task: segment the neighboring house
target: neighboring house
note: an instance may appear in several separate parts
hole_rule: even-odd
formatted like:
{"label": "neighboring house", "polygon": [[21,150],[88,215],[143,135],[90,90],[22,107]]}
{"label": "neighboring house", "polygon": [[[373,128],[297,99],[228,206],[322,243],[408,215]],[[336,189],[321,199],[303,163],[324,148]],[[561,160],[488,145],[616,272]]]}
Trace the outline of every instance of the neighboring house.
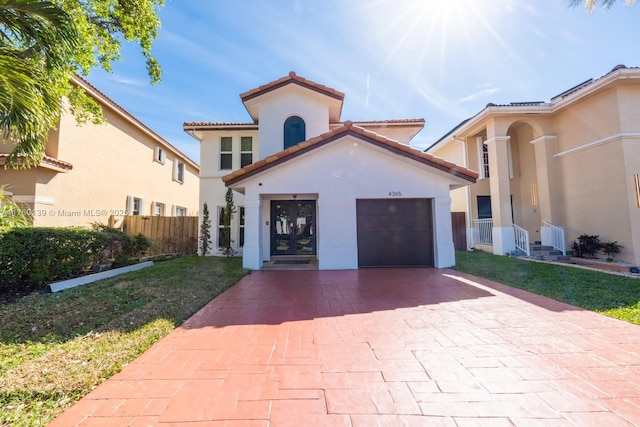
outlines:
{"label": "neighboring house", "polygon": [[640,69],[617,66],[598,80],[590,79],[552,98],[550,102],[528,102],[499,105],[490,104],[475,116],[462,122],[426,151],[480,172],[477,184],[452,191],[452,211],[466,212],[468,245],[487,249],[502,255],[520,249],[526,252],[530,244],[537,241],[563,249],[571,249],[571,242],[582,234],[599,235],[602,241],[616,241],[625,247],[616,258],[640,265]]}
{"label": "neighboring house", "polygon": [[231,237],[236,251],[242,252],[244,268],[259,269],[275,257],[307,256],[317,258],[319,269],[350,269],[365,266],[392,266],[425,265],[445,268],[455,264],[455,256],[451,230],[450,189],[474,183],[477,173],[409,147],[409,142],[424,126],[424,119],[359,122],[341,121],[344,94],[291,73],[287,76],[239,95],[253,121],[246,123],[185,123],[183,129],[201,142],[200,204],[207,203],[213,213],[214,246],[218,247],[223,231],[221,217],[225,204],[226,186],[234,190],[237,212],[231,225]]}
{"label": "neighboring house", "polygon": [[90,124],[78,125],[71,113],[63,113],[57,130],[51,132],[46,145],[45,156],[39,164],[31,168],[5,169],[2,166],[13,146],[9,144],[0,145],[0,184],[7,184],[7,190],[12,193],[12,198],[34,214],[34,226],[88,226],[95,222],[106,224],[112,215],[116,222],[125,215],[152,215],[171,216],[198,215],[198,165],[96,88],[80,77],[75,77],[73,81],[102,106],[106,123],[99,125]]}

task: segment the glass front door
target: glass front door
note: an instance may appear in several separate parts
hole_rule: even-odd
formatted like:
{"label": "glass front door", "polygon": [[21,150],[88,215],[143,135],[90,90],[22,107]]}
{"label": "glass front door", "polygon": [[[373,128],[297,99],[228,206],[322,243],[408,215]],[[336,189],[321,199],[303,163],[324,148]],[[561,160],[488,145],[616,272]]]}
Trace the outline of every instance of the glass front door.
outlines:
{"label": "glass front door", "polygon": [[271,203],[271,255],[316,255],[315,205],[315,200],[273,200]]}

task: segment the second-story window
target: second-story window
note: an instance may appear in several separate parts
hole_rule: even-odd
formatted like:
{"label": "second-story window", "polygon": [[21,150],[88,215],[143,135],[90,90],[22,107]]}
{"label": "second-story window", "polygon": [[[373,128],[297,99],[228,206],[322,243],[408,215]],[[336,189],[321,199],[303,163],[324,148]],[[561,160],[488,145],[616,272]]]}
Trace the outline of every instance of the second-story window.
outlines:
{"label": "second-story window", "polygon": [[154,160],[159,163],[164,164],[166,159],[166,154],[165,150],[158,146],[156,146],[154,150]]}
{"label": "second-story window", "polygon": [[306,138],[306,128],[304,120],[298,116],[291,116],[285,120],[284,125],[284,150],[292,146],[304,141]]}
{"label": "second-story window", "polygon": [[183,184],[184,180],[185,167],[184,163],[176,159],[175,161],[174,159],[174,168],[173,179]]}
{"label": "second-story window", "polygon": [[228,170],[232,169],[232,137],[221,137],[220,144],[220,170]]}
{"label": "second-story window", "polygon": [[249,165],[253,163],[253,141],[252,137],[241,137],[241,162],[240,166],[241,168]]}
{"label": "second-story window", "polygon": [[490,177],[489,162],[488,148],[486,144],[485,145],[486,139],[485,137],[477,137],[477,142],[479,147],[478,151],[479,169],[479,179],[487,179]]}

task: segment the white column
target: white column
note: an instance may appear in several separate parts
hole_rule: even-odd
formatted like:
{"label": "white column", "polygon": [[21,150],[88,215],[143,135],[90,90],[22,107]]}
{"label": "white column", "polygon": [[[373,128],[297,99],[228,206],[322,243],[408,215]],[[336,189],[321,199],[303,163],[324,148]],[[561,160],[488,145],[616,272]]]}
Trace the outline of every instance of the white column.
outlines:
{"label": "white column", "polygon": [[455,265],[455,249],[453,239],[451,216],[451,197],[436,197],[434,200],[434,216],[433,223],[437,225],[434,229],[434,266],[437,268],[447,268]]}
{"label": "white column", "polygon": [[511,137],[505,136],[496,136],[484,142],[487,146],[489,158],[491,203],[492,207],[493,227],[493,253],[499,255],[504,255],[515,250],[515,234],[513,228],[511,198],[509,165],[508,144]]}
{"label": "white column", "polygon": [[245,211],[245,238],[243,250],[243,268],[251,270],[259,270],[262,266],[261,241],[261,226],[262,222],[261,207],[261,199],[245,199],[244,203]]}

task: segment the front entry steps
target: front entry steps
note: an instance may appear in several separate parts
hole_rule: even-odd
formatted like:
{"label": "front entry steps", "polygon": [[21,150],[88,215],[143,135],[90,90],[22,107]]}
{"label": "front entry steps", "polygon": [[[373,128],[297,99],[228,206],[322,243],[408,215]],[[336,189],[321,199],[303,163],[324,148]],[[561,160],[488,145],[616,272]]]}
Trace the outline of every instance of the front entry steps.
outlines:
{"label": "front entry steps", "polygon": [[318,261],[316,255],[282,255],[280,256],[271,256],[270,261],[264,261],[261,270],[318,270]]}
{"label": "front entry steps", "polygon": [[530,258],[541,260],[549,261],[566,260],[570,258],[567,256],[562,254],[562,252],[555,249],[551,246],[542,245],[538,244],[530,244]]}

